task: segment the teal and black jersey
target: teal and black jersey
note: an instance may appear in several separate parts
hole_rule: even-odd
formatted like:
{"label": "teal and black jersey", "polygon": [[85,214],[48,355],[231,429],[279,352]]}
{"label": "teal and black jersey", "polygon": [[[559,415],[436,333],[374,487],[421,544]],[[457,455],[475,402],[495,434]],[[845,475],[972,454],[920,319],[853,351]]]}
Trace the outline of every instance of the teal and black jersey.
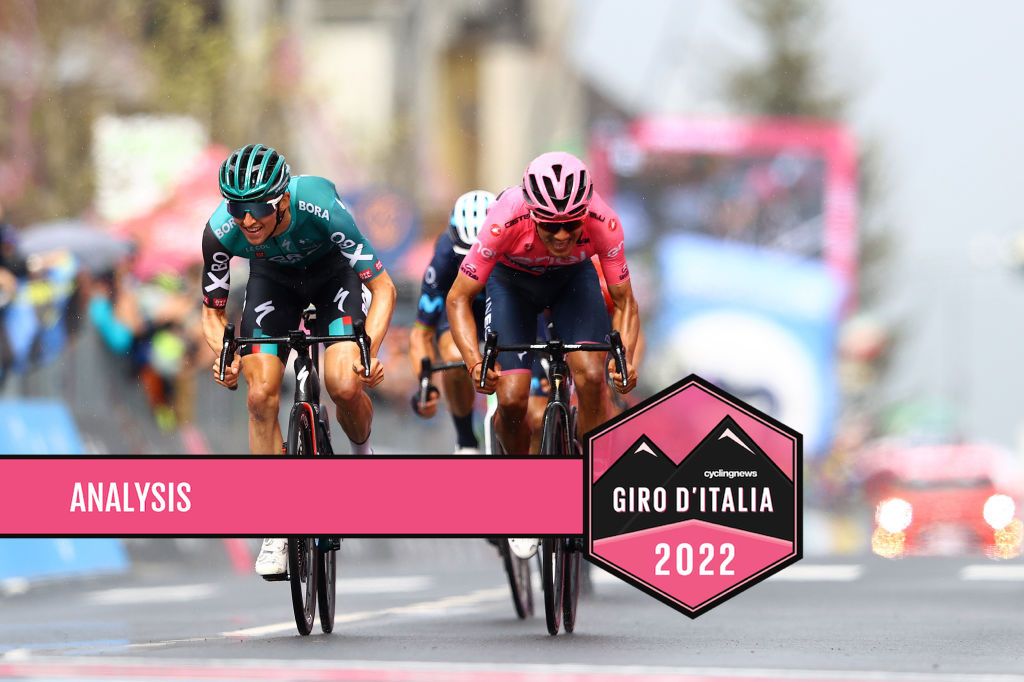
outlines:
{"label": "teal and black jersey", "polygon": [[226,209],[226,201],[222,201],[206,225],[203,238],[204,269],[202,283],[204,305],[213,308],[222,308],[227,304],[230,282],[229,260],[234,256],[256,261],[265,261],[297,272],[313,267],[324,258],[335,257],[343,260],[355,271],[362,282],[371,280],[383,271],[383,264],[374,254],[373,248],[357,227],[354,218],[337,194],[334,184],[325,178],[314,176],[296,176],[289,181],[291,223],[286,231],[257,246],[251,245]]}

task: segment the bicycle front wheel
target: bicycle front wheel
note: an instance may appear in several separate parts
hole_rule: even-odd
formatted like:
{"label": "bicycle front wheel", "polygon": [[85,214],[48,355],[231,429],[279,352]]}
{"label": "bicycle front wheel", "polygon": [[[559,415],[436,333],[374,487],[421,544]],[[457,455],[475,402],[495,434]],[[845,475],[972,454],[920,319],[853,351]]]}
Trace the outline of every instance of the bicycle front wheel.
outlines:
{"label": "bicycle front wheel", "polygon": [[[289,573],[293,610],[298,631],[303,635],[308,635],[312,630],[317,603],[317,577],[319,572],[316,539],[311,537],[293,537],[288,539],[288,555]],[[305,403],[298,403],[293,408],[288,430],[287,453],[293,456],[312,456],[315,451],[315,420],[313,407]]]}
{"label": "bicycle front wheel", "polygon": [[[546,623],[549,634],[557,635],[560,629],[563,610],[563,597],[565,593],[565,555],[563,538],[544,538],[542,544],[542,579],[544,598]],[[564,406],[553,402],[548,407],[544,415],[541,444],[541,455],[563,456],[569,454],[568,441],[567,415]]]}

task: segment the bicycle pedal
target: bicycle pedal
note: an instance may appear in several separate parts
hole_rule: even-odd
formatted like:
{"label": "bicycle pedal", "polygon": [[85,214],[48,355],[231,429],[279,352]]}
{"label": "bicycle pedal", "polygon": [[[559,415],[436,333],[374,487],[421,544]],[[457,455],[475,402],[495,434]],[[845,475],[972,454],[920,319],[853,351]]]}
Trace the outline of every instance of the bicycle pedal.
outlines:
{"label": "bicycle pedal", "polygon": [[271,582],[287,581],[289,579],[289,575],[287,572],[284,573],[260,576],[266,581]]}

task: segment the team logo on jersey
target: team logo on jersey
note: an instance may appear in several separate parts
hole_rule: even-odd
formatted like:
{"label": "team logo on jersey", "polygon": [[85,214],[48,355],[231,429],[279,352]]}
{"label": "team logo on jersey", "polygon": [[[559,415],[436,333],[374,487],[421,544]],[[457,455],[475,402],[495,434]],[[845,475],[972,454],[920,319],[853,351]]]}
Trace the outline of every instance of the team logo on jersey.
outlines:
{"label": "team logo on jersey", "polygon": [[326,221],[330,220],[329,211],[313,204],[299,199],[298,204],[299,210],[314,214],[316,217],[321,218]]}
{"label": "team logo on jersey", "polygon": [[218,277],[215,272],[208,272],[207,275],[211,279],[211,283],[206,286],[204,290],[206,292],[211,292],[217,289],[223,289],[227,290],[229,286],[230,271],[225,270],[223,276],[224,277]]}
{"label": "team logo on jersey", "polygon": [[265,251],[256,251],[255,253],[255,257],[258,258],[264,258],[267,256],[266,255]]}
{"label": "team logo on jersey", "polygon": [[624,241],[620,241],[617,245],[608,251],[606,255],[609,258],[613,258],[619,255],[622,251],[624,247]]}
{"label": "team logo on jersey", "polygon": [[481,256],[489,260],[493,260],[496,254],[495,251],[487,247],[479,246],[478,249]]}
{"label": "team logo on jersey", "polygon": [[374,264],[374,269],[379,272],[383,269],[383,265],[381,261],[381,260],[378,259]]}
{"label": "team logo on jersey", "polygon": [[614,219],[612,219],[609,223],[609,231],[615,231],[618,227],[618,221]]}
{"label": "team logo on jersey", "polygon": [[365,270],[359,273],[359,280],[364,281],[369,280],[373,275],[372,270]]}
{"label": "team logo on jersey", "polygon": [[477,269],[473,264],[467,263],[463,263],[460,268],[460,271],[467,275],[469,277],[475,280],[478,280]]}
{"label": "team logo on jersey", "polygon": [[587,212],[590,217],[601,222],[606,222],[606,217],[592,211]]}
{"label": "team logo on jersey", "polygon": [[492,224],[490,228],[491,234],[496,237],[500,236],[501,232],[501,227],[496,224]]}

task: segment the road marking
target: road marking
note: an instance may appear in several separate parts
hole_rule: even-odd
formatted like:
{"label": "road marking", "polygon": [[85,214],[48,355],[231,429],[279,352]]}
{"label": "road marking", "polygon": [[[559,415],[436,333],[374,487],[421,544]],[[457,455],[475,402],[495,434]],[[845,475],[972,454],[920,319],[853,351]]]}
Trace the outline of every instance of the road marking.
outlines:
{"label": "road marking", "polygon": [[[335,623],[351,623],[389,615],[418,615],[447,612],[457,608],[465,609],[509,598],[507,585],[497,588],[480,589],[467,594],[450,596],[434,600],[376,610],[338,614],[335,619]],[[284,622],[220,633],[225,637],[256,637],[292,631],[296,628],[294,620]]]}
{"label": "road marking", "polygon": [[[863,573],[863,566],[859,565],[835,564],[799,564],[789,567],[768,579],[774,581],[807,582],[847,582],[859,579]],[[592,574],[593,582],[600,585],[608,585],[612,584],[627,585],[624,581],[604,570],[593,570]]]}
{"label": "road marking", "polygon": [[329,660],[228,660],[100,658],[94,657],[38,658],[25,661],[0,661],[0,676],[66,678],[197,680],[264,680],[362,682],[387,680],[405,682],[476,682],[483,680],[494,682],[681,682],[738,681],[819,680],[930,682],[1019,682],[1021,676],[1008,674],[972,674],[954,673],[738,668],[709,668],[629,665],[469,663]]}
{"label": "road marking", "polygon": [[419,575],[412,576],[379,577],[363,578],[339,578],[337,582],[337,590],[342,593],[351,594],[403,593],[421,591],[431,586],[434,581],[432,577]]}
{"label": "road marking", "polygon": [[30,584],[27,578],[9,578],[0,580],[0,594],[11,596],[26,593],[29,589]]}
{"label": "road marking", "polygon": [[23,661],[28,659],[31,655],[31,650],[27,648],[15,648],[17,649],[12,649],[0,654],[0,660],[17,661]]}
{"label": "road marking", "polygon": [[960,579],[967,581],[1019,581],[1024,580],[1024,565],[1018,564],[977,564],[966,566],[960,570]]}
{"label": "road marking", "polygon": [[830,582],[847,582],[859,579],[863,572],[863,567],[859,565],[837,564],[795,564],[768,578],[773,581]]}
{"label": "road marking", "polygon": [[92,604],[107,605],[119,605],[145,603],[160,603],[187,602],[207,598],[214,593],[214,584],[195,584],[191,585],[167,586],[139,588],[117,588],[92,592],[85,595],[86,601]]}

